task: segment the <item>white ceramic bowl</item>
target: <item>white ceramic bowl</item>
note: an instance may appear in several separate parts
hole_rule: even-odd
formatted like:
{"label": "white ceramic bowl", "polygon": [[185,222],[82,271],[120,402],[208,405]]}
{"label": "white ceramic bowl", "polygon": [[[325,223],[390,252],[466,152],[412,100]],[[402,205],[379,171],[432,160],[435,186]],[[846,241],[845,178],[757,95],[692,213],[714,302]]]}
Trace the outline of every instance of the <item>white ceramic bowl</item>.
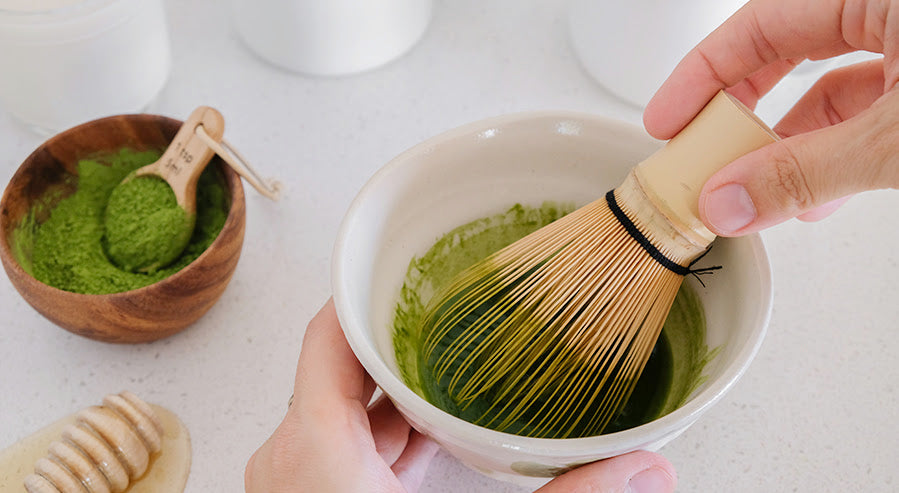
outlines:
{"label": "white ceramic bowl", "polygon": [[661,146],[637,127],[595,116],[565,112],[544,112],[509,115],[473,123],[432,138],[396,157],[371,178],[353,202],[341,226],[333,256],[332,282],[338,315],[349,342],[359,360],[410,423],[469,466],[492,477],[533,485],[576,465],[639,449],[656,450],[683,432],[736,382],[754,357],[762,341],[771,312],[771,271],[760,236],[718,240],[707,262],[726,266],[707,281],[708,288],[693,284],[703,301],[707,323],[707,345],[721,350],[704,371],[708,378],[681,408],[642,426],[603,436],[573,439],[542,439],[522,437],[482,428],[445,413],[408,389],[399,375],[392,344],[392,315],[411,257],[424,254],[439,237],[459,225],[503,211],[515,203],[539,206],[544,200],[585,204],[617,186],[630,168]]}

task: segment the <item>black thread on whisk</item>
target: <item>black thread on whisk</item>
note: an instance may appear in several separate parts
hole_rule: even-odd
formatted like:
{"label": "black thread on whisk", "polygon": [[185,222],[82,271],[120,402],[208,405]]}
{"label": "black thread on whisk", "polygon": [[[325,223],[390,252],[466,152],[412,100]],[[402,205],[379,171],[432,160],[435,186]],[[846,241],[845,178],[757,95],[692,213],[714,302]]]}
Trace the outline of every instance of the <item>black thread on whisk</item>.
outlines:
{"label": "black thread on whisk", "polygon": [[623,211],[618,204],[613,189],[606,193],[606,199],[609,207],[619,222],[634,240],[655,260],[664,267],[678,275],[684,276],[692,274],[704,288],[706,286],[699,276],[711,273],[711,271],[721,269],[721,266],[714,266],[692,270],[692,266],[709,252],[710,248],[705,252],[694,260],[687,266],[682,266],[669,259],[651,243],[647,237],[640,231],[633,222]]}
{"label": "black thread on whisk", "polygon": [[703,268],[694,269],[691,267],[708,254],[712,248],[712,244],[703,253],[696,258],[689,264],[687,268],[688,274],[692,274],[703,287],[707,287],[699,275],[711,274],[714,270],[719,270],[723,267],[721,265],[705,267]]}

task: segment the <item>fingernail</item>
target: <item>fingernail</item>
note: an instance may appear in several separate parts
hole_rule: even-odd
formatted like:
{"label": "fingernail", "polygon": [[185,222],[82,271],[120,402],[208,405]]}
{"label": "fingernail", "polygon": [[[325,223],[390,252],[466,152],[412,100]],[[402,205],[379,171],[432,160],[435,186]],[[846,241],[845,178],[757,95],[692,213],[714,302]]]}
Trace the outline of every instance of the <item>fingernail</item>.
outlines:
{"label": "fingernail", "polygon": [[652,467],[637,474],[631,478],[624,493],[649,493],[670,492],[672,485],[672,480],[667,472],[656,467]]}
{"label": "fingernail", "polygon": [[743,186],[735,183],[731,183],[720,187],[709,193],[705,205],[705,215],[708,222],[719,232],[727,234],[735,232],[745,227],[755,220],[757,216],[757,212],[750,196]]}

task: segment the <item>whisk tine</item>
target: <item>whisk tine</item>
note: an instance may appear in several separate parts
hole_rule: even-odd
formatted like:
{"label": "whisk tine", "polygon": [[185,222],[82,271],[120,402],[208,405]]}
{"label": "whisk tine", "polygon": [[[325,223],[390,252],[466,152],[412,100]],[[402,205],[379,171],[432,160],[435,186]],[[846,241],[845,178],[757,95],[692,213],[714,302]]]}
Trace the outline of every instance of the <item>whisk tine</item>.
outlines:
{"label": "whisk tine", "polygon": [[[535,303],[526,303],[522,298],[526,295],[533,300],[537,300],[547,296],[552,296],[550,290],[552,284],[543,283],[543,278],[548,275],[554,275],[549,271],[551,266],[566,265],[565,252],[561,251],[552,257],[540,267],[534,270],[525,283],[511,281],[513,288],[505,297],[494,306],[494,318],[490,318],[485,315],[479,322],[480,331],[493,325],[496,317],[500,316],[509,307],[535,306]],[[520,309],[509,314],[503,323],[493,331],[493,340],[497,338],[500,333],[504,333],[504,339],[511,341],[518,341],[518,345],[522,345],[531,338],[516,337],[523,332],[522,328],[527,324],[520,324],[519,329],[507,329],[514,325],[516,321],[529,318],[544,319],[549,319],[550,313],[532,312],[524,311]],[[491,364],[503,354],[516,354],[515,348],[506,347],[504,351],[496,353],[482,365],[469,382],[459,393],[459,399],[466,400],[474,396],[470,392],[473,382],[478,382],[480,375],[491,372]],[[473,352],[469,356],[467,363],[477,355]],[[545,306],[536,303],[536,307]],[[488,384],[494,383],[488,380]]]}
{"label": "whisk tine", "polygon": [[[455,300],[455,304],[448,310],[438,310],[438,320],[428,322],[437,327],[443,327],[443,333],[436,334],[432,341],[439,341],[451,329],[476,310],[478,305],[470,302],[476,299],[490,299],[505,287],[502,281],[491,282],[495,279],[505,280],[523,277],[538,266],[542,257],[548,257],[564,243],[570,242],[571,234],[564,234],[565,228],[572,221],[563,221],[564,217],[554,230],[562,230],[563,234],[553,236],[553,241],[545,242],[540,241],[543,235],[554,233],[553,229],[547,232],[538,229],[537,233],[543,233],[530,238],[540,246],[533,256],[524,257],[531,261],[522,260],[519,250],[526,249],[527,245],[502,251],[484,261],[486,267],[469,271],[453,284],[444,296],[445,299]],[[487,326],[502,314],[502,306],[498,306],[483,316],[490,317]],[[425,345],[424,350],[429,357],[435,349],[435,345]],[[519,293],[525,288],[530,287],[530,283],[524,286],[517,286],[513,293]],[[504,261],[505,256],[514,255],[511,261]],[[447,320],[447,314],[452,314],[453,318]],[[497,273],[484,275],[484,271]],[[501,267],[492,268],[495,263]],[[467,309],[456,309],[460,307],[467,307]],[[507,295],[503,300],[510,300]]]}
{"label": "whisk tine", "polygon": [[[535,436],[566,436],[585,426],[594,433],[606,426],[623,401],[629,396],[661,327],[651,302],[661,287],[646,284],[646,278],[665,277],[667,271],[644,252],[608,212],[606,202],[599,200],[577,211],[578,216],[568,216],[501,251],[459,278],[441,297],[445,303],[430,311],[423,347],[438,381],[448,377],[447,391],[462,410],[468,409],[480,397],[489,393],[491,402],[482,409],[477,423],[500,430],[511,430]],[[465,320],[469,320],[459,336],[445,341]],[[659,327],[641,332],[643,325],[651,323]]]}
{"label": "whisk tine", "polygon": [[[550,380],[562,383],[548,396],[552,399],[536,409],[534,416],[523,426],[534,428],[537,434],[558,423],[558,419],[535,423],[539,417],[570,415],[569,409],[584,407],[579,400],[570,398],[584,394],[576,384],[583,381],[580,371],[565,371],[570,360],[579,356],[559,357],[565,347],[588,331],[589,324],[571,325],[580,315],[590,322],[608,301],[595,305],[599,290],[608,283],[605,268],[628,269],[628,265],[596,263],[596,251],[601,243],[615,247],[627,240],[627,233],[620,232],[616,237],[603,238],[603,242],[586,243],[585,249],[564,248],[533,271],[525,282],[507,280],[513,287],[473,324],[469,326],[466,334],[452,343],[454,349],[448,349],[435,365],[435,373],[440,379],[449,369],[448,361],[458,363],[457,371],[448,388],[464,409],[486,389],[499,385],[494,401],[484,414],[494,413],[495,417],[483,424],[501,429],[508,427],[527,410],[527,403],[536,391],[550,383],[538,375],[562,373]],[[485,277],[482,284],[470,289],[473,295],[460,297],[446,312],[458,311],[455,321],[474,312],[469,302],[486,292],[493,294],[499,291],[492,285],[501,275]],[[575,229],[561,224],[555,236],[572,245],[578,235],[597,236],[599,229],[608,228],[608,221],[593,220]],[[550,361],[539,373],[526,371],[538,365],[539,357],[522,350],[529,344],[545,345],[556,339],[561,343],[541,356]],[[462,361],[458,360],[463,348],[477,338],[481,339],[477,347],[468,351]],[[513,399],[516,386],[533,389],[522,399]],[[598,203],[586,208],[586,216],[597,215],[602,205]],[[579,278],[589,279],[588,286],[577,287],[570,281]],[[454,322],[445,315],[438,319],[437,326]],[[523,268],[510,269],[501,272],[523,275]],[[445,326],[433,333],[443,336],[451,329]],[[554,304],[538,302],[546,298],[565,301]],[[551,320],[554,312],[556,320],[548,324],[532,321]],[[457,388],[464,375],[469,379],[461,388]],[[495,349],[484,359],[480,357],[489,349]],[[621,357],[612,355],[611,366]],[[601,359],[587,369],[601,365]],[[472,373],[466,370],[476,366]],[[635,253],[646,255],[634,248]],[[589,313],[591,302],[593,314]]]}

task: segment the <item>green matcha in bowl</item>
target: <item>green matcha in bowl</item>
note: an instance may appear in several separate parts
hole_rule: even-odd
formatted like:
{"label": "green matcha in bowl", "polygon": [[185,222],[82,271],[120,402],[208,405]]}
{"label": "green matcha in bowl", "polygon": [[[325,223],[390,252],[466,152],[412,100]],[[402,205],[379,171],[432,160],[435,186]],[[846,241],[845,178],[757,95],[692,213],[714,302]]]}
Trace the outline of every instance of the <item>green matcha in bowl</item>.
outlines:
{"label": "green matcha in bowl", "polygon": [[[421,328],[427,307],[434,293],[450,284],[454,277],[466,268],[496,251],[574,210],[574,206],[546,203],[539,207],[530,207],[517,204],[506,211],[459,226],[440,238],[425,254],[411,261],[397,302],[392,331],[397,366],[404,382],[419,395],[449,413],[473,423],[490,416],[489,401],[476,399],[473,404],[463,407],[449,398],[423,357]],[[624,406],[604,429],[602,433],[611,433],[641,425],[669,413],[683,404],[704,378],[703,369],[716,353],[705,345],[706,326],[703,308],[695,289],[687,282],[679,290],[664,328],[636,387]],[[521,419],[503,425],[506,432],[525,436],[529,417],[526,413]],[[589,436],[589,432],[574,427],[569,437]]]}
{"label": "green matcha in bowl", "polygon": [[735,239],[719,239],[702,264],[724,266],[712,276],[703,276],[704,285],[687,278],[655,350],[654,359],[621,415],[601,435],[559,439],[534,438],[489,429],[466,421],[464,413],[439,400],[419,362],[418,319],[429,298],[455,273],[493,251],[619,185],[630,168],[661,146],[636,127],[589,115],[561,112],[544,112],[505,116],[467,125],[428,140],[395,158],[371,178],[356,198],[343,221],[333,255],[332,281],[338,314],[352,349],[370,374],[412,425],[471,467],[493,477],[533,486],[578,465],[640,449],[657,450],[685,430],[730,388],[748,366],[763,339],[771,308],[770,269],[761,239],[756,235]]}
{"label": "green matcha in bowl", "polygon": [[[37,311],[61,327],[86,337],[111,342],[146,342],[169,336],[189,326],[213,306],[227,285],[235,269],[242,246],[245,222],[244,192],[238,175],[217,157],[208,165],[198,183],[196,228],[185,250],[171,263],[148,272],[135,272],[110,260],[105,225],[107,202],[114,189],[134,170],[158,159],[182,124],[178,121],[157,115],[121,115],[88,122],[51,137],[25,160],[7,186],[0,205],[0,258],[12,284]],[[151,185],[128,199],[140,199],[150,204],[174,202],[174,195],[166,183],[145,182]],[[122,236],[118,241],[152,244],[155,232],[144,227]],[[118,217],[119,222],[128,223],[128,217]]]}

